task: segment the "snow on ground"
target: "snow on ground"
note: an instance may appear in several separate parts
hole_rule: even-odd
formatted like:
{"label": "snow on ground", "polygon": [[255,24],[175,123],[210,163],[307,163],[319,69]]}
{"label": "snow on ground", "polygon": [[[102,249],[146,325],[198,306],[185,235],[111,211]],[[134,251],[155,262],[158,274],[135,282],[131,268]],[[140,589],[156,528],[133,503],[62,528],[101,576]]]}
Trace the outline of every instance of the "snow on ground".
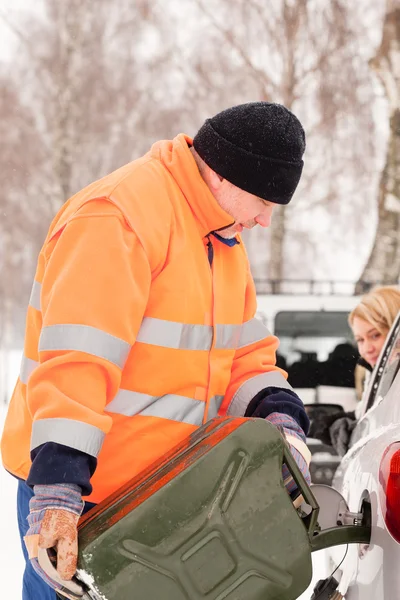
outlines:
{"label": "snow on ground", "polygon": [[[17,481],[0,466],[0,569],[1,592],[0,596],[2,600],[22,600],[22,576],[24,563],[18,531],[16,512],[16,501]],[[21,353],[16,351],[11,353],[6,357],[0,356],[3,375],[0,385],[1,394],[0,399],[0,436],[3,428],[7,407],[3,400],[10,397],[19,372]],[[4,372],[7,372],[7,378],[4,377]]]}
{"label": "snow on ground", "polygon": [[[0,474],[0,512],[1,516],[0,529],[0,576],[2,592],[0,597],[9,600],[21,600],[22,594],[22,585],[21,585],[24,562],[18,533],[16,513],[16,480],[1,467]],[[3,425],[4,411],[2,406],[1,415],[1,431]]]}
{"label": "snow on ground", "polygon": [[[22,594],[22,587],[21,583],[24,564],[18,531],[16,513],[16,497],[17,481],[0,466],[0,563],[1,599],[14,600],[21,600]],[[309,600],[316,581],[325,576],[324,559],[323,550],[313,554],[313,578],[312,583],[306,591],[297,600]],[[10,398],[19,370],[21,353],[13,352],[11,358],[8,358],[6,366],[8,374],[6,395]],[[2,431],[7,410],[7,406],[3,401],[0,405],[0,436]],[[4,379],[0,384],[0,389],[2,382],[4,387]]]}

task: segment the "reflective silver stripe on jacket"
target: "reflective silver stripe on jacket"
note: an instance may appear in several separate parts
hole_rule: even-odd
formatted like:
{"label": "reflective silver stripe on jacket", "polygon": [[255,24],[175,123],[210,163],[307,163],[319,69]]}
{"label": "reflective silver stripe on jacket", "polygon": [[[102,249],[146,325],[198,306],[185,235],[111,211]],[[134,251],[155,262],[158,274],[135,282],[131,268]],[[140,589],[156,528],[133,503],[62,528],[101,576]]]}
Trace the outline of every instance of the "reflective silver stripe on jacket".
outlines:
{"label": "reflective silver stripe on jacket", "polygon": [[104,331],[90,326],[73,324],[55,325],[43,327],[39,339],[39,352],[44,351],[78,351],[87,353],[107,360],[122,369],[128,356],[131,347],[127,342]]}
{"label": "reflective silver stripe on jacket", "polygon": [[41,310],[41,299],[40,301],[41,293],[41,283],[40,283],[35,280],[34,280],[29,301],[29,305],[39,311]]}
{"label": "reflective silver stripe on jacket", "polygon": [[200,325],[186,324],[149,317],[145,317],[142,322],[140,329],[137,336],[137,342],[175,349],[196,350],[210,350],[213,338],[213,330],[212,326]]}
{"label": "reflective silver stripe on jacket", "polygon": [[236,392],[233,397],[226,413],[231,416],[244,416],[246,410],[249,403],[254,397],[258,393],[263,389],[269,387],[275,387],[293,390],[291,386],[283,376],[282,374],[276,371],[273,371],[264,373],[251,378],[244,382]]}
{"label": "reflective silver stripe on jacket", "polygon": [[33,421],[31,441],[31,451],[44,443],[50,442],[59,443],[86,453],[92,456],[97,457],[102,446],[105,435],[101,430],[94,426],[84,422],[63,418],[51,418]]}
{"label": "reflective silver stripe on jacket", "polygon": [[238,348],[242,348],[252,344],[260,341],[272,335],[268,328],[263,324],[261,320],[257,318],[254,318],[244,323],[242,327],[238,344]]}
{"label": "reflective silver stripe on jacket", "polygon": [[[186,324],[149,317],[144,317],[137,338],[137,342],[175,349],[210,351],[212,346],[213,338],[213,326]],[[232,349],[241,348],[261,340],[271,335],[269,331],[259,319],[254,318],[241,325],[217,324],[215,328],[216,337],[215,344],[215,349]]]}
{"label": "reflective silver stripe on jacket", "polygon": [[207,421],[217,416],[224,397],[223,395],[217,395],[211,398],[210,398],[207,417]]}
{"label": "reflective silver stripe on jacket", "polygon": [[219,349],[239,349],[260,341],[272,335],[262,322],[262,321],[256,318],[254,318],[240,325],[226,325],[216,324],[216,342],[215,347]]}
{"label": "reflective silver stripe on jacket", "polygon": [[21,381],[23,384],[27,384],[30,376],[35,369],[39,366],[39,362],[33,360],[28,358],[24,355],[22,358],[19,377]]}
{"label": "reflective silver stripe on jacket", "polygon": [[228,325],[216,324],[216,336],[215,349],[236,349],[238,346],[241,334],[242,329],[243,325]]}
{"label": "reflective silver stripe on jacket", "polygon": [[[110,403],[104,408],[107,412],[132,416],[137,415],[158,417],[199,426],[203,423],[204,411],[206,406],[205,402],[181,395],[172,394],[168,394],[161,396],[154,396],[138,392],[121,389]],[[210,400],[210,405],[208,419],[216,415],[223,398],[222,396],[216,396]]]}

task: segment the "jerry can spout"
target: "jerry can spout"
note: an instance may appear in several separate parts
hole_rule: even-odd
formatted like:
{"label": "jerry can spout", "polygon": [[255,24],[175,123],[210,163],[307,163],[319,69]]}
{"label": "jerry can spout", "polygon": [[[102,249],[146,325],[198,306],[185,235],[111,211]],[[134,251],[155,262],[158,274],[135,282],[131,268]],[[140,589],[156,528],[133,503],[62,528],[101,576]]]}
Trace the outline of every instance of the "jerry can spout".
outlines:
{"label": "jerry can spout", "polygon": [[363,501],[360,512],[354,513],[350,511],[344,499],[338,491],[328,486],[320,485],[313,485],[311,489],[320,507],[319,511],[318,526],[310,540],[312,552],[338,545],[356,543],[369,544],[371,536],[371,508],[370,503],[366,500]]}
{"label": "jerry can spout", "polygon": [[318,525],[313,535],[310,539],[311,547],[311,551],[315,551],[343,544],[369,544],[371,535],[371,512],[370,503],[364,499],[360,512],[356,513],[350,512],[344,499],[338,491],[328,486],[322,485],[312,485],[311,489],[319,505],[319,512]]}
{"label": "jerry can spout", "polygon": [[316,533],[310,540],[312,552],[343,544],[361,544],[359,543],[369,544],[371,535],[371,528],[367,526],[351,525],[338,526]]}
{"label": "jerry can spout", "polygon": [[308,532],[312,552],[343,544],[369,544],[371,536],[371,524],[370,503],[364,499],[359,513],[351,513],[345,500],[339,492],[329,485],[315,484],[309,486],[304,479],[290,453],[285,451],[284,460],[297,484],[303,498],[303,502],[297,510]]}
{"label": "jerry can spout", "polygon": [[[314,533],[310,538],[310,548],[312,552],[329,548],[338,545],[358,544],[369,545],[371,536],[371,504],[368,497],[364,498],[359,512],[355,513],[349,510],[346,502],[339,492],[330,486],[320,485],[310,485],[311,492],[319,505],[319,512],[318,523]],[[340,581],[333,576],[337,569],[326,578],[318,580],[315,586],[310,600],[344,600],[343,591],[340,587]],[[304,503],[298,512],[302,519],[308,520],[312,512],[309,507]]]}

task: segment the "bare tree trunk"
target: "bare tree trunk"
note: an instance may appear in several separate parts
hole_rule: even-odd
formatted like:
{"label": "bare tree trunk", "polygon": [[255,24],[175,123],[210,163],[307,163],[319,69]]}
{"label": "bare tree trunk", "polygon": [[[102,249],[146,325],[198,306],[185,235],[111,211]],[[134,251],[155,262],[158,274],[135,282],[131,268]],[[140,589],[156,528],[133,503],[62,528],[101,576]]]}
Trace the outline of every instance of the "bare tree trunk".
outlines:
{"label": "bare tree trunk", "polygon": [[269,278],[273,283],[273,293],[279,293],[281,286],[281,281],[283,277],[284,257],[284,244],[286,228],[286,221],[285,206],[277,205],[274,209],[271,226],[270,249],[269,274]]}
{"label": "bare tree trunk", "polygon": [[[282,92],[283,104],[291,111],[295,98],[295,89],[297,84],[296,61],[295,52],[296,40],[305,7],[303,0],[301,0],[292,6],[288,0],[284,0],[282,7],[282,20],[286,39],[284,69],[282,76]],[[282,281],[284,274],[284,248],[287,224],[287,213],[284,206],[277,205],[274,210],[271,226],[269,271],[269,278],[272,282],[273,287],[272,291],[277,294],[281,292],[282,285]]]}
{"label": "bare tree trunk", "polygon": [[398,281],[400,273],[400,182],[399,174],[400,170],[400,110],[397,110],[391,119],[391,134],[385,167],[382,173],[379,186],[378,201],[378,223],[372,250],[358,282],[356,286],[356,293],[362,293],[365,289],[365,283],[371,283],[392,284]]}
{"label": "bare tree trunk", "polygon": [[356,285],[356,293],[362,292],[364,288],[363,282],[389,284],[398,282],[400,275],[400,236],[399,232],[400,222],[400,79],[398,66],[400,59],[400,0],[388,0],[383,30],[382,42],[377,54],[371,62],[371,66],[376,72],[384,88],[388,100],[390,113],[390,133],[385,165],[380,180],[378,195],[378,223],[374,241],[371,252],[359,280]]}

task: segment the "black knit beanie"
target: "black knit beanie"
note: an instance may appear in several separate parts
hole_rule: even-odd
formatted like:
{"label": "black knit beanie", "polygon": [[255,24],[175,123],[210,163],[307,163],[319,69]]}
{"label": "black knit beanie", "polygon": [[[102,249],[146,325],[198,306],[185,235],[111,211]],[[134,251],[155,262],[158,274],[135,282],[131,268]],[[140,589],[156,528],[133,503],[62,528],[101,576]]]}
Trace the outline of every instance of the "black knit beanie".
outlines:
{"label": "black knit beanie", "polygon": [[264,102],[253,102],[229,108],[206,120],[194,138],[193,142],[194,148],[210,168],[239,188],[266,200],[283,205],[289,203],[299,182],[303,166],[302,156],[305,150],[305,134],[300,122],[294,114],[280,104]]}

